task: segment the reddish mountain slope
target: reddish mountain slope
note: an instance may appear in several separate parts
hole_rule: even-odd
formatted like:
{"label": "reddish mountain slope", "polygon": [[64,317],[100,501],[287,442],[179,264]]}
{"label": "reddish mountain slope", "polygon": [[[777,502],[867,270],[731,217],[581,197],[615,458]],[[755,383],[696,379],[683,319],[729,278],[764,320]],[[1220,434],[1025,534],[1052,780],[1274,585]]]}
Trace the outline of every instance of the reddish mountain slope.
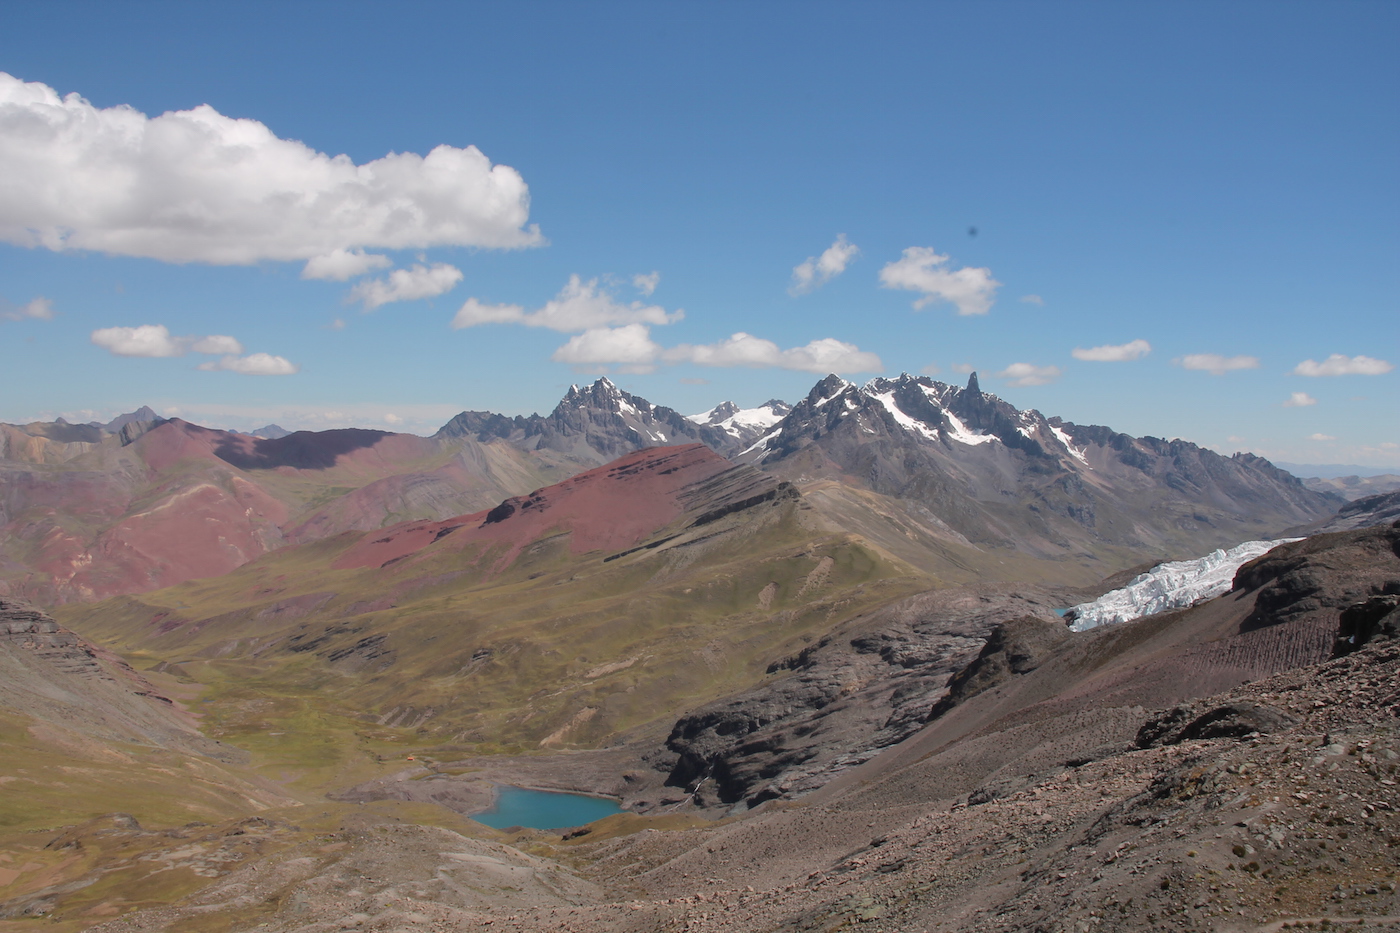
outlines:
{"label": "reddish mountain slope", "polygon": [[55,425],[5,426],[0,461],[0,591],[48,605],[154,590],[188,580],[225,574],[274,548],[352,530],[371,530],[405,519],[446,516],[485,507],[551,478],[549,470],[529,455],[503,443],[485,444],[466,438],[443,440],[357,429],[295,433],[274,440],[215,430],[175,420],[127,425],[116,435],[90,426]]}
{"label": "reddish mountain slope", "polygon": [[382,566],[418,552],[444,539],[443,547],[460,549],[479,544],[489,553],[500,553],[494,566],[503,567],[512,562],[524,546],[551,533],[571,534],[571,551],[576,554],[599,549],[621,550],[632,545],[679,516],[685,510],[682,491],[732,468],[732,464],[702,444],[644,449],[531,494],[507,499],[493,509],[444,521],[406,523],[358,544],[333,565],[338,568]]}

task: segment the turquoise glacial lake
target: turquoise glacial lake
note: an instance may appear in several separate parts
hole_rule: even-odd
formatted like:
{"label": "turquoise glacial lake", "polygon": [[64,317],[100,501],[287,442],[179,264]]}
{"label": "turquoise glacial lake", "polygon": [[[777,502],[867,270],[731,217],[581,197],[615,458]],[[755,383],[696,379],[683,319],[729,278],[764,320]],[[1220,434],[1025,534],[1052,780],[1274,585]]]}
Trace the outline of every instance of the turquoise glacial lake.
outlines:
{"label": "turquoise glacial lake", "polygon": [[480,823],[496,828],[515,826],[549,830],[576,827],[621,812],[620,806],[612,800],[571,793],[540,791],[506,785],[497,786],[496,804],[493,809],[474,814],[470,818]]}

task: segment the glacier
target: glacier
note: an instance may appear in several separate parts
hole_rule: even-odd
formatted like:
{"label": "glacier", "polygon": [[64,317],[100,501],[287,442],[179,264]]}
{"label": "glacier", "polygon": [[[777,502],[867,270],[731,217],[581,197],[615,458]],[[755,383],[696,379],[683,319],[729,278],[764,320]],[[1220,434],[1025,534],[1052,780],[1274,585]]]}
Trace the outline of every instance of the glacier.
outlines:
{"label": "glacier", "polygon": [[1125,622],[1160,612],[1188,607],[1229,592],[1236,572],[1243,564],[1283,544],[1303,539],[1285,539],[1249,541],[1227,550],[1218,549],[1199,559],[1163,563],[1136,577],[1125,587],[1111,591],[1093,601],[1074,606],[1064,613],[1071,631],[1081,632],[1103,625]]}

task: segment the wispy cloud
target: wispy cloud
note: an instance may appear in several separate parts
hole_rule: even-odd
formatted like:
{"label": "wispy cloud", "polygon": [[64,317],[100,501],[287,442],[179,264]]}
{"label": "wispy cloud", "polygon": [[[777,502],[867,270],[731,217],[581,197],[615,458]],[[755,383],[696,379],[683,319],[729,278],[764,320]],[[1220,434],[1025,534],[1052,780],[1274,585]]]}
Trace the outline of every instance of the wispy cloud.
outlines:
{"label": "wispy cloud", "polygon": [[1044,306],[1044,299],[1039,294],[1027,294],[1018,299],[1020,302],[1032,304],[1039,306]]}
{"label": "wispy cloud", "polygon": [[1104,345],[1086,349],[1077,347],[1072,350],[1072,356],[1076,359],[1086,361],[1113,362],[1129,361],[1139,359],[1151,352],[1151,346],[1149,342],[1143,339],[1136,339],[1121,345]]}
{"label": "wispy cloud", "polygon": [[1337,437],[1321,433],[1316,433],[1309,435],[1308,440],[1323,442],[1328,441],[1333,441],[1337,440]]}
{"label": "wispy cloud", "polygon": [[1259,367],[1259,359],[1253,356],[1243,355],[1228,357],[1212,353],[1190,354],[1174,360],[1173,363],[1189,370],[1205,371],[1218,376],[1233,370],[1255,369]]}
{"label": "wispy cloud", "polygon": [[1014,363],[996,374],[1000,377],[1008,379],[1011,386],[1035,386],[1049,384],[1058,379],[1062,373],[1058,367],[1052,365],[1046,366],[1038,366],[1028,363]]}
{"label": "wispy cloud", "polygon": [[460,308],[451,322],[452,327],[458,329],[493,323],[513,323],[533,327],[543,327],[562,332],[574,332],[633,324],[666,325],[681,320],[685,312],[679,309],[671,313],[658,305],[646,305],[641,302],[622,303],[600,285],[598,279],[584,280],[573,274],[559,294],[537,310],[528,312],[518,304],[486,304],[470,297]]}
{"label": "wispy cloud", "polygon": [[17,306],[0,298],[0,321],[41,320],[49,320],[53,318],[54,314],[52,302],[43,296],[38,296],[25,304]]}
{"label": "wispy cloud", "polygon": [[887,264],[878,275],[882,287],[922,292],[922,296],[913,305],[917,311],[936,301],[946,301],[956,306],[960,315],[980,315],[988,313],[1000,283],[993,279],[989,268],[967,267],[956,269],[946,268],[950,258],[926,247],[910,247],[905,249],[901,259]]}
{"label": "wispy cloud", "polygon": [[476,147],[437,146],[425,156],[397,152],[359,166],[344,155],[331,157],[294,140],[282,139],[257,120],[228,118],[207,104],[151,118],[128,106],[99,109],[75,93],[62,97],[51,87],[0,74],[0,173],[8,183],[0,188],[0,240],[27,247],[91,250],[179,263],[247,264],[265,260],[306,260],[351,248],[424,248],[433,246],[528,247],[544,242],[536,226],[527,227],[530,192],[520,174],[508,166],[494,165]]}
{"label": "wispy cloud", "polygon": [[1306,393],[1302,392],[1293,392],[1288,400],[1282,403],[1282,407],[1303,407],[1312,406],[1317,404],[1317,400]]}
{"label": "wispy cloud", "polygon": [[844,272],[848,265],[860,252],[859,248],[848,242],[845,235],[841,233],[832,244],[817,257],[809,257],[803,262],[794,267],[792,271],[792,281],[788,291],[793,296],[804,294],[822,286],[835,277]]}
{"label": "wispy cloud", "polygon": [[1296,375],[1311,377],[1323,377],[1353,375],[1380,375],[1391,371],[1395,367],[1387,361],[1362,355],[1350,357],[1340,354],[1332,354],[1320,363],[1311,359],[1299,363],[1292,372]]}
{"label": "wispy cloud", "polygon": [[645,296],[649,296],[653,294],[659,283],[661,277],[659,271],[655,271],[645,274],[637,274],[632,277],[632,283],[634,287]]}
{"label": "wispy cloud", "polygon": [[385,278],[362,281],[353,287],[348,296],[348,300],[362,302],[367,312],[389,303],[431,298],[445,293],[455,287],[463,279],[463,272],[447,263],[437,263],[430,266],[415,264],[411,269],[396,269]]}

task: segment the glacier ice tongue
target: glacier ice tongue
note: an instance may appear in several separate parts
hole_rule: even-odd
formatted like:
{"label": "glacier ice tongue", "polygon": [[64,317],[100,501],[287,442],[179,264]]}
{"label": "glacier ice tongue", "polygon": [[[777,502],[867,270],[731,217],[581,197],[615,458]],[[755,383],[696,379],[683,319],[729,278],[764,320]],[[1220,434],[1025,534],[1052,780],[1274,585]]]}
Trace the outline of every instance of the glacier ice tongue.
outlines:
{"label": "glacier ice tongue", "polygon": [[1223,594],[1230,590],[1236,571],[1245,563],[1283,544],[1302,539],[1289,538],[1265,541],[1248,541],[1228,550],[1217,550],[1199,559],[1164,563],[1137,577],[1125,587],[1105,594],[1095,601],[1074,606],[1065,613],[1071,631],[1080,632],[1103,625],[1125,622],[1160,612],[1188,607]]}

